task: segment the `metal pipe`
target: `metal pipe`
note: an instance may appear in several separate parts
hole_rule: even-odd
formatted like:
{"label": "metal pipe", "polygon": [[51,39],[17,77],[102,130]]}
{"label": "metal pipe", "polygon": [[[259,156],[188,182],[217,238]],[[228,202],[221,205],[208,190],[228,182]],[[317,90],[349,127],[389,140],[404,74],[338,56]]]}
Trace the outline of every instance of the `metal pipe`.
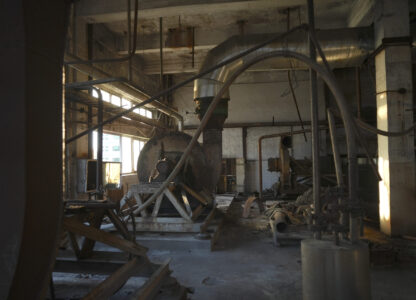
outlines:
{"label": "metal pipe", "polygon": [[[93,132],[90,132],[88,135],[88,158],[91,159],[93,158]],[[93,119],[93,115],[92,106],[90,103],[88,106],[87,125],[89,127],[93,126],[92,125]],[[66,96],[65,97],[67,100]]]}
{"label": "metal pipe", "polygon": [[[137,108],[153,102],[163,96],[174,91],[175,90],[186,85],[187,84],[194,81],[196,79],[208,74],[217,69],[222,67],[247,55],[273,42],[284,38],[296,31],[301,30],[307,30],[308,26],[309,25],[303,24],[299,26],[292,29],[288,32],[283,33],[272,37],[259,44],[240,53],[225,60],[218,64],[203,71],[196,75],[190,77],[190,78],[172,86],[160,92],[146,100],[140,103],[125,111],[107,119],[102,124],[98,124],[66,140],[65,142],[69,143],[83,136],[89,132],[96,130],[100,126],[106,125],[123,116],[131,112]],[[183,117],[179,114],[175,112],[177,114],[178,114],[182,121],[178,124],[178,128],[183,128]],[[92,67],[88,67],[92,70],[99,70]],[[106,74],[101,71],[100,70],[101,74]]]}
{"label": "metal pipe", "polygon": [[[97,192],[98,199],[103,199],[102,191],[103,187],[103,131],[103,126],[100,126],[97,131],[97,175],[96,180],[97,180],[96,184]],[[98,94],[98,110],[97,121],[99,124],[102,123],[103,119],[103,103],[102,94],[100,90],[98,88],[92,87]]]}
{"label": "metal pipe", "polygon": [[273,232],[276,231],[280,233],[282,233],[286,231],[288,225],[286,220],[286,216],[283,212],[277,211],[270,217],[270,225],[274,228]]}
{"label": "metal pipe", "polygon": [[[94,107],[98,103],[97,99],[85,93],[75,90],[65,92],[65,98],[70,101],[75,101],[82,104]],[[141,123],[140,125],[144,125],[164,130],[169,129],[155,119],[151,119],[140,115],[136,113],[130,113],[126,115],[126,116],[136,122]],[[125,110],[125,108],[115,106],[112,104],[104,101],[103,106],[105,112],[111,115],[121,112]],[[124,119],[120,119],[120,121],[128,121]],[[89,125],[90,128],[93,125]]]}
{"label": "metal pipe", "polygon": [[[320,190],[320,167],[319,154],[320,150],[318,120],[319,120],[317,84],[317,73],[311,68],[309,69],[310,83],[311,126],[312,146],[312,167],[313,189],[314,214],[316,217],[314,220],[314,224],[318,226],[320,225],[317,219],[320,215],[321,211]],[[314,5],[313,0],[308,0],[307,3],[309,27],[310,25],[310,31],[314,31],[315,26],[314,15]],[[316,62],[316,50],[313,42],[308,36],[309,52],[310,59]],[[321,231],[317,230],[314,235],[316,239],[321,239]]]}
{"label": "metal pipe", "polygon": [[361,118],[361,109],[362,105],[361,96],[361,87],[360,72],[360,68],[357,66],[355,69],[356,87],[357,113],[357,117],[360,118]]}
{"label": "metal pipe", "polygon": [[[334,95],[340,110],[346,133],[348,153],[348,175],[349,189],[350,223],[350,240],[353,244],[358,243],[360,230],[359,224],[360,214],[357,208],[359,204],[359,200],[357,196],[358,176],[357,154],[356,139],[355,140],[357,129],[354,122],[354,119],[351,113],[342,93],[338,90],[338,95]],[[329,66],[328,62],[322,49],[318,41],[314,30],[309,30],[309,36],[316,47],[331,81],[336,81],[335,77]],[[338,102],[341,98],[343,101]]]}
{"label": "metal pipe", "polygon": [[[301,126],[301,123],[298,121],[277,121],[272,122],[253,122],[231,123],[225,123],[222,128],[242,128],[247,127],[245,128],[258,127],[284,127],[297,126]],[[197,125],[186,125],[183,130],[193,130],[197,129]],[[310,125],[310,121],[303,121],[303,125],[306,126]],[[318,123],[321,125],[326,125],[326,121],[323,120]]]}
{"label": "metal pipe", "polygon": [[159,34],[160,60],[160,87],[163,91],[164,87],[163,74],[164,73],[163,68],[163,19],[161,16],[159,19]]}
{"label": "metal pipe", "polygon": [[[253,65],[264,60],[276,57],[281,57],[292,58],[300,60],[315,70],[322,78],[326,83],[333,94],[342,114],[342,119],[346,130],[349,166],[350,175],[354,173],[353,177],[357,177],[356,150],[356,146],[354,137],[352,116],[350,114],[347,102],[331,71],[322,67],[305,55],[288,50],[283,51],[279,51],[269,52],[252,58],[237,69],[226,81],[212,101],[203,117],[199,126],[187,147],[173,170],[166,180],[161,186],[153,195],[134,211],[135,214],[139,213],[153,203],[156,199],[177,175],[183,166],[188,156],[216,107],[216,106],[222,99],[223,95],[227,92],[229,87],[239,75]],[[351,238],[352,242],[357,242],[352,237],[356,237],[356,232],[351,233]],[[356,190],[352,190],[356,186],[350,186],[350,193],[354,194]],[[350,228],[355,230],[358,228]]]}
{"label": "metal pipe", "polygon": [[[346,67],[359,65],[374,48],[373,37],[373,30],[370,26],[363,28],[349,28],[343,29],[321,30],[317,31],[317,36],[332,67]],[[254,56],[269,52],[286,49],[298,52],[304,54],[308,54],[307,40],[308,36],[303,32],[294,32],[292,28],[290,36],[285,40],[281,39],[274,42],[269,43],[263,47],[258,48],[249,55],[240,56],[241,58],[198,79],[194,84],[194,99],[208,97],[214,97],[224,82],[233,72],[237,68],[247,60]],[[269,34],[253,34],[249,35],[237,35],[230,38],[208,52],[200,71],[204,71],[208,69],[212,66],[224,61],[237,54],[243,53],[249,49],[274,35]],[[297,61],[291,61],[283,59],[271,61],[268,66],[278,69],[307,69],[305,64]],[[323,62],[322,58],[318,58],[318,62]]]}
{"label": "metal pipe", "polygon": [[[291,92],[292,98],[294,102],[296,108],[299,121],[302,128],[304,131],[304,126],[303,121],[301,117],[297,101],[296,97],[292,83],[290,74],[290,70],[289,69],[287,73],[288,77],[288,81]],[[305,134],[304,132],[304,137],[306,143],[307,141],[306,132]]]}
{"label": "metal pipe", "polygon": [[338,187],[340,188],[344,186],[344,181],[342,171],[342,165],[339,150],[337,145],[335,120],[333,115],[330,109],[327,110],[327,115],[330,135],[333,154],[335,170],[336,174],[337,182]]}
{"label": "metal pipe", "polygon": [[135,55],[137,44],[137,34],[138,12],[138,0],[135,0],[135,8],[134,23],[133,44],[133,49],[129,49],[130,53],[127,56],[119,58],[94,59],[87,60],[83,60],[79,59],[71,61],[66,61],[65,60],[64,65],[77,65],[84,64],[105,63],[122,62],[124,61],[131,60],[134,55]]}
{"label": "metal pipe", "polygon": [[[128,44],[129,54],[131,50],[131,4],[130,0],[127,0],[127,23]],[[130,58],[128,61],[128,77],[127,75],[128,80],[132,80],[132,61]]]}
{"label": "metal pipe", "polygon": [[[260,200],[262,197],[262,189],[263,185],[262,174],[262,141],[265,139],[280,137],[288,135],[291,135],[304,134],[311,131],[310,129],[302,129],[304,130],[292,131],[286,132],[273,134],[265,135],[261,136],[258,140],[258,151],[259,171],[259,185],[260,189],[259,196]],[[326,128],[321,128],[324,129]]]}
{"label": "metal pipe", "polygon": [[[329,129],[330,136],[334,161],[338,190],[343,191],[344,187],[344,181],[342,169],[342,165],[339,151],[336,138],[336,132],[335,119],[330,109],[327,109],[327,114]],[[343,226],[348,227],[348,213],[342,212],[340,218],[340,222]],[[339,204],[345,205],[342,196],[339,201]],[[341,235],[346,239],[346,234],[344,233]],[[338,234],[336,234],[336,240],[338,243]]]}
{"label": "metal pipe", "polygon": [[[104,84],[107,89],[117,94],[124,94],[128,98],[135,99],[132,101],[138,101],[134,98],[150,98],[149,93],[142,88],[137,86],[133,83],[122,77],[118,77],[116,78],[112,77],[107,73],[97,68],[91,66],[85,65],[79,66],[70,66],[77,70],[91,76],[97,77],[101,77],[101,79],[97,79],[97,83]],[[171,117],[175,118],[178,122],[178,128],[183,128],[183,117],[177,112],[168,106],[157,100],[160,97],[155,97],[155,100],[150,101],[149,104],[156,109],[161,112]],[[93,80],[85,82],[85,86],[90,86],[90,84],[94,82]],[[81,81],[80,83],[73,83],[73,85],[84,85]],[[106,79],[109,82],[105,83]],[[140,105],[134,108],[142,106]],[[69,56],[68,54],[65,56]]]}

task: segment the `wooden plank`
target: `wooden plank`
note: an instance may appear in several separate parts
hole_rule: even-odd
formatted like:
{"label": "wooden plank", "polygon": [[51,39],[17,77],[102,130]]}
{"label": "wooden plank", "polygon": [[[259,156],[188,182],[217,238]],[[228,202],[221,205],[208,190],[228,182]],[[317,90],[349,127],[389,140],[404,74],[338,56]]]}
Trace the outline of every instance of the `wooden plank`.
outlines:
{"label": "wooden plank", "polygon": [[179,204],[176,198],[173,194],[169,189],[165,189],[164,192],[164,193],[168,198],[180,215],[186,220],[190,222],[192,222],[192,221],[191,217],[187,214],[183,207]]}
{"label": "wooden plank", "polygon": [[206,207],[201,204],[192,212],[192,221],[193,219],[194,223],[201,214],[204,210],[205,208]]}
{"label": "wooden plank", "polygon": [[[57,257],[54,267],[54,272],[68,273],[75,274],[87,274],[106,275],[110,275],[112,274],[124,265],[127,260],[124,260],[124,262],[114,261],[90,261],[90,259],[86,260],[64,259]],[[132,276],[140,277],[144,277],[148,278],[153,274],[156,269],[150,264],[146,265],[145,262],[143,265],[136,269]]]}
{"label": "wooden plank", "polygon": [[208,201],[202,196],[198,193],[186,185],[182,183],[180,183],[180,186],[184,189],[191,195],[196,199],[202,204],[206,206],[207,204],[208,206]]}
{"label": "wooden plank", "polygon": [[159,198],[157,198],[153,209],[152,216],[153,217],[157,217],[161,204],[161,203],[163,199],[164,195],[162,192],[162,194],[157,197]]}
{"label": "wooden plank", "polygon": [[146,282],[130,299],[144,300],[148,300],[153,299],[162,283],[165,277],[169,275],[170,274],[169,265],[169,261],[163,263],[159,268]]}
{"label": "wooden plank", "polygon": [[[90,256],[93,249],[95,245],[95,240],[91,239],[90,239],[86,236],[84,237],[86,237],[82,244],[82,246],[79,253],[79,257],[82,258],[86,258]],[[101,225],[104,215],[104,210],[100,209],[92,213],[92,220],[89,222],[91,226],[91,228],[99,228]],[[74,222],[80,222],[75,220],[74,218]]]}
{"label": "wooden plank", "polygon": [[83,298],[84,300],[107,299],[114,294],[117,290],[121,288],[124,284],[134,273],[139,267],[143,260],[137,257],[135,257],[126,263],[98,285],[86,296]]}
{"label": "wooden plank", "polygon": [[215,206],[210,212],[206,218],[205,219],[203,223],[200,228],[201,233],[207,232],[206,231],[211,221],[214,217],[217,210]]}
{"label": "wooden plank", "polygon": [[192,215],[192,211],[191,207],[189,203],[188,196],[187,198],[186,191],[183,189],[181,189],[181,191],[182,199],[185,205],[188,215]]}
{"label": "wooden plank", "polygon": [[79,258],[80,258],[80,251],[79,247],[78,242],[75,235],[71,232],[67,231],[67,233],[69,237],[71,244],[73,250],[76,257]]}
{"label": "wooden plank", "polygon": [[131,240],[132,237],[128,231],[128,229],[126,226],[114,212],[114,211],[110,209],[106,212],[107,214],[114,226],[121,235],[126,239]]}
{"label": "wooden plank", "polygon": [[144,247],[127,240],[121,238],[115,235],[95,228],[90,226],[87,226],[78,221],[67,218],[64,218],[63,223],[65,229],[69,231],[86,237],[86,238],[106,244],[135,255],[141,256],[145,255],[148,249]]}
{"label": "wooden plank", "polygon": [[[136,222],[136,232],[177,232],[192,233],[196,233],[200,232],[200,227],[201,223],[192,223],[187,221],[180,217],[176,218],[165,218],[161,217],[162,218],[155,218],[155,220],[151,222],[147,220],[140,222]],[[175,221],[174,219],[178,219],[180,222]],[[128,227],[131,228],[131,224],[129,224]],[[173,222],[169,222],[170,219]],[[165,221],[164,219],[169,219]]]}
{"label": "wooden plank", "polygon": [[133,193],[147,194],[151,194],[157,191],[163,183],[155,182],[151,182],[153,183],[142,183],[136,184],[131,186],[130,189]]}
{"label": "wooden plank", "polygon": [[[139,193],[135,192],[133,192],[133,196],[135,199],[139,207],[140,206],[144,203],[143,202],[142,199]],[[148,215],[147,211],[146,210],[142,210],[140,213],[142,217],[147,217]]]}

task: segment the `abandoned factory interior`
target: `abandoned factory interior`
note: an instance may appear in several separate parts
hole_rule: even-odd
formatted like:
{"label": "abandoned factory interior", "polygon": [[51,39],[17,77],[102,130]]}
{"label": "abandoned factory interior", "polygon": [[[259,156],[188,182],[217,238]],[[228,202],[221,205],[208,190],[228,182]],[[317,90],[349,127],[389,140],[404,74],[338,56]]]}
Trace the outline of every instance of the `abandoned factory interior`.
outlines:
{"label": "abandoned factory interior", "polygon": [[0,244],[0,299],[11,300],[129,299],[194,300],[319,300],[416,299],[416,0],[2,0],[0,6],[1,175]]}

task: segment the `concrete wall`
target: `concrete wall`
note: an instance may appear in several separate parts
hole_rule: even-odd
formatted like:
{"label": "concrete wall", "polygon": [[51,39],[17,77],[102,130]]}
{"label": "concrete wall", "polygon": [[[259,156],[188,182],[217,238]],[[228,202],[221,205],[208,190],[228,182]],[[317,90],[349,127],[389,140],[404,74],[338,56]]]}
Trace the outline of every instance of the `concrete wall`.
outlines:
{"label": "concrete wall", "polygon": [[[248,72],[242,75],[230,89],[229,115],[225,124],[269,122],[297,122],[298,118],[295,106],[289,90],[286,71],[276,71],[272,72]],[[286,132],[302,129],[298,126],[285,126],[251,127],[247,126],[247,161],[245,167],[245,172],[237,172],[237,182],[241,181],[241,176],[245,176],[245,192],[258,191],[258,139],[261,135]],[[295,71],[292,78],[301,116],[304,121],[310,121],[309,88],[308,71]],[[193,86],[187,86],[178,90],[174,95],[174,105],[185,118],[185,126],[199,125],[199,120],[194,113]],[[237,128],[225,128],[223,132],[223,158],[243,159],[243,130],[241,126]],[[267,171],[267,159],[271,157],[278,157],[279,139],[275,138],[263,141],[263,189],[270,188],[278,179],[278,174]],[[311,156],[310,134],[306,134],[309,141],[305,142],[303,135],[295,136],[293,142],[294,148],[293,157],[301,159]],[[318,85],[320,109],[319,108],[320,120],[325,120],[325,108],[324,85],[320,80]],[[321,155],[326,155],[325,133],[321,139]],[[184,78],[178,77],[174,79],[178,82]],[[194,130],[188,130],[188,134],[192,134]]]}

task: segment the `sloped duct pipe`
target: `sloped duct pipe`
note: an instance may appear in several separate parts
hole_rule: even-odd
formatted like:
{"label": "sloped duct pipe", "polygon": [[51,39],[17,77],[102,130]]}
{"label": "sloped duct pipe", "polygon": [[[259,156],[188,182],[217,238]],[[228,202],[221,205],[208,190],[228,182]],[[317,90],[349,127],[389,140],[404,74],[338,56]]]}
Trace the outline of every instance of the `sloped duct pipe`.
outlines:
{"label": "sloped duct pipe", "polygon": [[[227,80],[241,65],[255,57],[264,54],[280,50],[288,50],[302,54],[309,55],[308,33],[304,31],[296,31],[284,39],[271,43],[248,54],[194,81],[194,99],[197,106],[196,111],[201,121],[209,105]],[[357,66],[365,59],[374,48],[373,37],[373,31],[371,27],[353,28],[329,30],[322,30],[317,32],[317,37],[329,63],[332,68]],[[203,132],[203,147],[208,166],[206,181],[210,183],[210,190],[214,190],[220,176],[222,155],[222,135],[223,125],[228,115],[228,102],[230,98],[228,90],[222,98]],[[265,41],[273,36],[272,34],[254,34],[250,35],[241,35],[232,37],[216,47],[209,52],[200,70],[202,72]],[[307,65],[301,61],[284,58],[276,58],[266,64],[263,68],[270,69],[287,69],[291,68],[308,69]],[[321,62],[319,57],[318,62]]]}

